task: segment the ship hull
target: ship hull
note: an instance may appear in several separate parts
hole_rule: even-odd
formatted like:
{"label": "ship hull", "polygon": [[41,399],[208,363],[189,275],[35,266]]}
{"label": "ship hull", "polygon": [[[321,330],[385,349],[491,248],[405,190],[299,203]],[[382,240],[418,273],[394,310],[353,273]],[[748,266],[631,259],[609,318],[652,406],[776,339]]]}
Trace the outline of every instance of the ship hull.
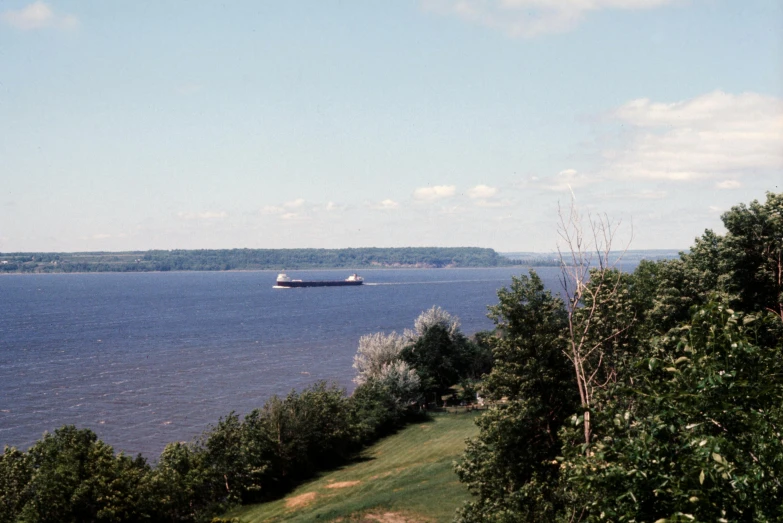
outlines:
{"label": "ship hull", "polygon": [[334,281],[280,281],[276,282],[276,287],[289,288],[314,287],[326,287],[349,286],[357,286],[362,285],[363,281],[351,281],[338,280]]}

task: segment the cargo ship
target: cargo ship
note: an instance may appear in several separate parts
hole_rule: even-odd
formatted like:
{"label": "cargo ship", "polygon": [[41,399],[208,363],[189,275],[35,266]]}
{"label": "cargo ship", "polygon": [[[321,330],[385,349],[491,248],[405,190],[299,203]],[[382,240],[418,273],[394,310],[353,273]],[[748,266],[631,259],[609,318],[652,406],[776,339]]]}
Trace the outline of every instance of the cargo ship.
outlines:
{"label": "cargo ship", "polygon": [[281,273],[277,275],[276,284],[273,288],[289,288],[312,287],[354,286],[362,285],[363,281],[363,278],[354,273],[344,280],[313,280],[309,281],[292,279],[284,273]]}

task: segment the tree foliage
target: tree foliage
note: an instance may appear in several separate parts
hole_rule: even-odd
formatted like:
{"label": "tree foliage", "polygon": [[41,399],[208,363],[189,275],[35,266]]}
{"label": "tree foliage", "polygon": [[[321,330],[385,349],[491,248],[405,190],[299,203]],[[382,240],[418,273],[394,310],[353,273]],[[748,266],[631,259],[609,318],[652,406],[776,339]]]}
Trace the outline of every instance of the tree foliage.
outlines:
{"label": "tree foliage", "polygon": [[3,497],[11,501],[4,508],[9,511],[3,515],[8,521],[53,522],[120,522],[144,519],[150,516],[148,474],[150,469],[142,458],[131,459],[123,455],[114,456],[113,449],[99,440],[93,432],[87,429],[79,430],[72,426],[65,426],[48,435],[32,446],[24,457],[18,451],[6,449],[3,456],[4,472],[11,472],[6,481]]}
{"label": "tree foliage", "polygon": [[434,306],[419,315],[414,322],[414,326],[413,330],[406,329],[403,336],[408,342],[414,342],[425,334],[431,327],[438,326],[447,332],[449,336],[455,336],[459,334],[461,325],[459,318],[451,314],[438,306]]}
{"label": "tree foliage", "polygon": [[414,330],[406,330],[404,337],[409,343],[400,353],[400,358],[417,372],[419,377],[421,390],[426,402],[432,401],[437,405],[441,405],[442,397],[448,393],[453,386],[461,382],[467,383],[480,377],[489,365],[486,348],[471,341],[461,332],[459,319],[438,307],[433,307],[420,315],[414,323]]}
{"label": "tree foliage", "polygon": [[161,250],[118,252],[58,253],[0,253],[0,272],[128,272],[197,270],[202,271],[280,269],[358,268],[365,267],[415,267],[430,268],[453,267],[487,267],[510,266],[518,263],[497,253],[493,249],[469,247],[446,248],[432,247],[405,247],[401,248],[301,249],[234,249],[212,250]]}
{"label": "tree foliage", "polygon": [[631,383],[613,389],[614,397],[596,415],[597,436],[589,454],[573,446],[565,448],[563,481],[575,495],[571,513],[583,513],[588,521],[657,521],[662,519],[708,521],[774,521],[782,517],[783,486],[779,485],[783,468],[783,444],[778,433],[783,426],[783,367],[778,348],[759,346],[757,333],[763,320],[730,309],[714,300],[695,310],[690,321],[681,325],[677,336],[658,339],[649,353],[639,360]]}
{"label": "tree foliage", "polygon": [[401,352],[406,345],[406,340],[395,332],[388,334],[379,332],[373,334],[365,335],[360,338],[358,349],[353,361],[353,367],[358,372],[354,380],[358,384],[362,384],[371,379],[379,379],[387,366],[399,360]]}
{"label": "tree foliage", "polygon": [[[480,436],[470,443],[456,472],[476,496],[459,515],[462,521],[779,521],[783,519],[783,439],[783,380],[781,295],[783,276],[783,197],[769,193],[765,204],[738,205],[722,216],[728,232],[722,236],[707,230],[679,260],[640,263],[633,275],[600,268],[579,282],[579,306],[564,309],[571,325],[556,324],[564,312],[561,304],[538,301],[539,318],[525,304],[536,303],[533,280],[513,280],[512,291],[499,294],[500,304],[490,309],[502,319],[492,339],[495,367],[485,383],[489,391],[508,400],[479,419]],[[590,386],[590,402],[541,394],[559,388],[574,390],[573,378],[564,374],[557,343],[565,344],[570,363],[582,365],[581,384]],[[544,419],[557,411],[557,434],[542,430]],[[530,321],[517,321],[519,339],[512,338],[514,316]],[[577,339],[579,351],[572,350]]]}
{"label": "tree foliage", "polygon": [[13,523],[29,499],[31,494],[28,488],[33,472],[29,457],[27,454],[14,448],[6,447],[0,458],[0,523]]}
{"label": "tree foliage", "polygon": [[727,282],[727,291],[736,296],[736,301],[733,305],[744,310],[755,311],[765,310],[777,315],[783,322],[783,194],[768,193],[765,205],[755,201],[748,206],[742,204],[733,208],[721,217],[728,232],[724,237],[721,256],[722,271],[731,275]]}
{"label": "tree foliage", "polygon": [[477,498],[462,509],[459,521],[470,522],[542,521],[552,517],[563,502],[557,488],[557,468],[554,461],[560,450],[558,430],[579,404],[579,399],[571,385],[572,371],[564,352],[565,342],[562,335],[566,325],[566,316],[562,301],[546,291],[540,278],[532,270],[530,275],[512,279],[511,288],[498,291],[499,304],[490,308],[490,315],[497,327],[490,343],[493,347],[494,367],[486,379],[484,389],[487,397],[507,400],[478,419],[480,435],[468,443],[464,457],[457,467],[457,474]]}
{"label": "tree foliage", "polygon": [[354,380],[359,386],[373,381],[394,397],[399,404],[424,399],[425,403],[431,401],[440,405],[443,396],[459,383],[463,383],[465,389],[470,388],[469,383],[479,378],[491,368],[492,360],[488,346],[473,342],[461,333],[459,319],[436,305],[416,317],[413,329],[406,329],[401,337],[395,332],[388,334],[380,332],[361,337],[353,366],[358,373]]}

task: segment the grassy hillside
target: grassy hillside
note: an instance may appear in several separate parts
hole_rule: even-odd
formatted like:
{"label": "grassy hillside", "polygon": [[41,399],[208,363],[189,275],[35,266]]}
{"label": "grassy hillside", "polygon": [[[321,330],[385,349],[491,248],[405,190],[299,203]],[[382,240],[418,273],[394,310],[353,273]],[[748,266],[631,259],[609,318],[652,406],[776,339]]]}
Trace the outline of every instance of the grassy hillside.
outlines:
{"label": "grassy hillside", "polygon": [[469,496],[466,489],[460,484],[453,470],[452,462],[459,457],[464,448],[464,440],[478,433],[474,421],[477,413],[435,415],[432,422],[415,424],[367,449],[358,461],[340,469],[326,473],[318,478],[300,486],[283,499],[263,504],[246,506],[231,512],[227,517],[238,517],[244,522],[302,522],[339,520],[343,521],[399,523],[452,521],[455,511]]}

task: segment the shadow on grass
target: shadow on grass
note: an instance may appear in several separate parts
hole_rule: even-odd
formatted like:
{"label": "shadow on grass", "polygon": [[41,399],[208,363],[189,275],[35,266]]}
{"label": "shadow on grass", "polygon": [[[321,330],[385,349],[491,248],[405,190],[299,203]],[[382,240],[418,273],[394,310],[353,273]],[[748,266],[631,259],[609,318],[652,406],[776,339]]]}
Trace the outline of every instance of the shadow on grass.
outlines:
{"label": "shadow on grass", "polygon": [[375,461],[377,458],[371,456],[363,455],[360,451],[357,455],[349,458],[343,463],[339,465],[328,470],[324,470],[319,472],[316,477],[320,478],[321,477],[333,471],[337,471],[342,470],[350,466],[355,464],[368,462]]}
{"label": "shadow on grass", "polygon": [[334,466],[322,469],[313,474],[309,481],[304,479],[276,497],[277,501],[270,506],[244,507],[228,514],[250,521],[343,521],[347,523],[361,523],[378,520],[364,517],[369,514],[409,515],[417,521],[445,522],[453,520],[453,511],[471,496],[453,472],[453,462],[463,450],[464,440],[476,432],[474,421],[482,413],[476,412],[430,412],[408,417],[406,425],[384,434],[379,441],[392,437],[393,441],[369,448],[371,443]]}
{"label": "shadow on grass", "polygon": [[430,412],[413,412],[406,417],[405,423],[385,431],[366,441],[348,457],[340,462],[325,466],[309,474],[304,475],[294,480],[290,480],[284,485],[279,485],[277,489],[269,492],[265,495],[245,500],[241,505],[266,503],[282,499],[303,484],[323,477],[333,472],[342,470],[356,464],[373,461],[377,458],[364,454],[367,448],[380,441],[398,433],[411,425],[435,422]]}

